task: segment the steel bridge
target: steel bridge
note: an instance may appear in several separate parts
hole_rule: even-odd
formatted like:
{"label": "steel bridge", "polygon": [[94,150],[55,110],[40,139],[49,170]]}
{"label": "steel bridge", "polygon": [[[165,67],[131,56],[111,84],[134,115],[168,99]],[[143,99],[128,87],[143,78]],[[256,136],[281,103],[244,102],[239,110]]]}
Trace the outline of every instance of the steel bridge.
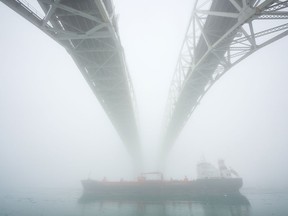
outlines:
{"label": "steel bridge", "polygon": [[[165,135],[163,141],[163,152],[169,151],[185,124],[203,97],[215,82],[232,67],[256,51],[288,34],[288,0],[195,0],[194,8],[181,49],[176,66],[175,73],[170,88],[165,119]],[[135,158],[140,155],[140,151],[135,112],[135,97],[119,36],[112,0],[37,0],[45,14],[41,16],[23,0],[0,0],[9,7],[32,23],[65,48],[71,56],[101,104],[133,157]]]}
{"label": "steel bridge", "polygon": [[139,157],[140,153],[140,149],[135,110],[135,97],[130,77],[128,71],[122,46],[121,46],[114,9],[114,6],[110,0],[83,0],[79,1],[63,0],[38,0],[39,5],[46,14],[42,15],[38,12],[27,2],[23,0],[0,0],[6,5],[29,21],[49,36],[66,49],[76,64],[99,101],[125,144],[133,157]]}
{"label": "steel bridge", "polygon": [[179,134],[193,112],[203,97],[215,82],[232,67],[256,51],[288,34],[288,0],[196,0],[194,6],[193,11],[181,49],[173,78],[171,83],[165,115],[163,147],[164,155],[170,150]]}

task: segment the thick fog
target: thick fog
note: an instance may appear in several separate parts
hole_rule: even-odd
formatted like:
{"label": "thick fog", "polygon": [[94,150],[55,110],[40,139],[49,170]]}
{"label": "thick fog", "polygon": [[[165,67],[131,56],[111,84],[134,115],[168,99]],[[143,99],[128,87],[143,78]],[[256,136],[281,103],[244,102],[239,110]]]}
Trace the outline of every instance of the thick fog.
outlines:
{"label": "thick fog", "polygon": [[[135,178],[133,165],[125,147],[103,109],[67,52],[63,48],[42,32],[0,2],[1,46],[0,63],[0,188],[47,187],[81,187],[80,180],[86,178],[101,179],[105,176],[108,180],[129,179]],[[287,62],[288,36],[260,50],[231,69],[211,88],[193,114],[170,152],[165,174],[165,178],[196,178],[195,166],[202,157],[216,165],[218,158],[224,158],[227,165],[232,167],[243,177],[244,187],[288,187],[288,176],[287,171],[288,155],[288,84]],[[158,168],[156,164],[158,152],[161,142],[161,130],[169,87],[193,5],[191,0],[173,1],[162,0],[156,1],[145,0],[139,1],[115,0],[116,11],[119,15],[119,30],[137,100],[140,135],[145,164],[143,171],[153,171]]]}

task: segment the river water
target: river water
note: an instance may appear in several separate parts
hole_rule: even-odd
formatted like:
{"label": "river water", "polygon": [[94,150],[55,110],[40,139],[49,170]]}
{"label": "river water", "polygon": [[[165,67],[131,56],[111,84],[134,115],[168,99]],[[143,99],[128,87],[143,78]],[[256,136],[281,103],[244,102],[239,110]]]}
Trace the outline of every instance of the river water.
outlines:
{"label": "river water", "polygon": [[132,201],[110,201],[84,200],[82,197],[82,189],[54,189],[44,188],[35,190],[30,189],[0,192],[0,216],[74,216],[152,216],[267,216],[288,216],[288,191],[284,192],[280,190],[248,189],[244,189],[240,192],[244,195],[240,200],[232,200],[228,197],[221,201],[208,199],[204,201]]}

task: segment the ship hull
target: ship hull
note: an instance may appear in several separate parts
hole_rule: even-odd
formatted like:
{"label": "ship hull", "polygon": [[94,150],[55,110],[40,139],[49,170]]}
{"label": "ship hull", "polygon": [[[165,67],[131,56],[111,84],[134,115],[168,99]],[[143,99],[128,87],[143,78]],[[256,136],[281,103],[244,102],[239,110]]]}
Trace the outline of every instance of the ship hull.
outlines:
{"label": "ship hull", "polygon": [[92,180],[83,180],[82,183],[84,194],[87,196],[93,196],[93,198],[106,199],[177,199],[181,199],[198,198],[210,196],[227,196],[238,195],[243,183],[241,178],[216,178],[212,179],[201,179],[190,181],[154,181],[132,182],[104,182]]}

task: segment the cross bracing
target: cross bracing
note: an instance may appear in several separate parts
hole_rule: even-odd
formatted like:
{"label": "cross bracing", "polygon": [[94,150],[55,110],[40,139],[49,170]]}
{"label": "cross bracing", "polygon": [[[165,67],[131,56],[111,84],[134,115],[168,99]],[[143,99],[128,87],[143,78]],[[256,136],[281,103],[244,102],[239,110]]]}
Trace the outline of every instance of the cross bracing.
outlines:
{"label": "cross bracing", "polygon": [[1,0],[1,1],[40,29],[65,48],[73,59],[110,119],[123,141],[134,158],[139,156],[140,150],[135,111],[135,97],[123,50],[120,41],[116,19],[114,11],[114,6],[111,0],[83,0],[79,1],[63,0],[37,0],[44,13],[43,15],[35,11],[25,0]]}
{"label": "cross bracing", "polygon": [[191,115],[203,97],[215,82],[232,67],[259,49],[285,36],[288,34],[288,0],[196,0],[177,62],[173,78],[170,87],[165,116],[164,128],[165,132],[163,143],[164,152],[168,152]]}

